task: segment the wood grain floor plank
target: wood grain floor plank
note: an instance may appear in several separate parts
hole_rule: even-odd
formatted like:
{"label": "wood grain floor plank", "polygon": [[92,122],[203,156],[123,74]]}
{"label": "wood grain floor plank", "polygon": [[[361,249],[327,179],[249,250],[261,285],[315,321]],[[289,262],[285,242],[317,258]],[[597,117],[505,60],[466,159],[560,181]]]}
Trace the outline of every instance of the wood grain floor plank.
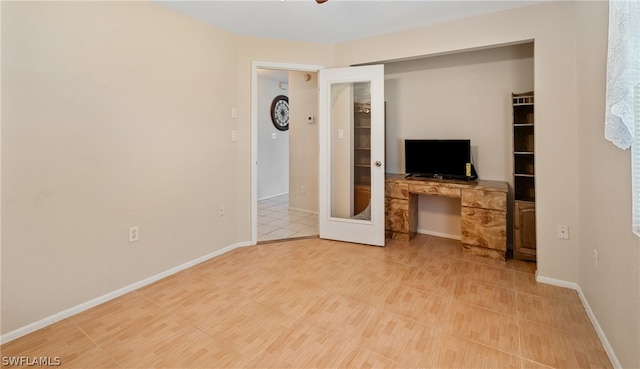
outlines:
{"label": "wood grain floor plank", "polygon": [[465,278],[471,279],[486,283],[492,284],[502,288],[515,289],[515,279],[514,272],[508,269],[488,265],[480,263],[463,261],[459,265],[458,276]]}
{"label": "wood grain floor plank", "polygon": [[445,334],[439,341],[439,345],[435,352],[434,358],[430,367],[433,368],[472,368],[483,369],[506,368],[521,368],[521,359],[518,357],[493,348],[458,337]]}
{"label": "wood grain floor plank", "polygon": [[539,296],[522,293],[517,294],[518,317],[522,319],[548,325],[557,328],[584,334],[593,334],[595,330],[583,306],[562,301],[554,300]]}
{"label": "wood grain floor plank", "polygon": [[516,295],[515,290],[503,288],[490,284],[485,283],[470,279],[463,278],[459,278],[454,291],[456,300],[464,302],[498,312],[515,316],[517,312],[516,303]]}
{"label": "wood grain floor plank", "polygon": [[514,316],[500,313],[453,300],[448,310],[448,314],[444,326],[444,330],[448,333],[455,336],[462,337],[475,342],[496,348],[511,354],[519,356],[520,352],[518,319]]}
{"label": "wood grain floor plank", "polygon": [[522,356],[530,360],[556,368],[613,368],[602,345],[595,336],[569,332],[533,322],[520,321],[520,333],[522,344]]}
{"label": "wood grain floor plank", "polygon": [[362,335],[365,340],[362,345],[368,349],[396,362],[400,363],[402,367],[407,367],[426,368],[430,367],[433,356],[439,337],[439,331],[437,327],[432,326],[428,326],[419,322],[391,313],[387,313],[379,317],[379,319],[370,321]]}
{"label": "wood grain floor plank", "polygon": [[286,368],[338,368],[358,346],[353,339],[342,337],[334,332],[325,330],[304,322],[298,322],[266,348],[264,352],[252,365],[256,367],[275,368],[279,367]]}
{"label": "wood grain floor plank", "polygon": [[207,334],[219,341],[224,342],[225,346],[235,351],[239,352],[250,359],[254,359],[281,335],[297,322],[295,319],[259,303],[251,301],[235,311],[233,315],[206,331]]}

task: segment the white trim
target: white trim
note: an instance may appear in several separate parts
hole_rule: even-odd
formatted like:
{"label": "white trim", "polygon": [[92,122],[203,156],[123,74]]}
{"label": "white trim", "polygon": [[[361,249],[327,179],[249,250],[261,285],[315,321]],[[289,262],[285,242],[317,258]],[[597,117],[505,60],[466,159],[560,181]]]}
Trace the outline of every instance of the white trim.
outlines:
{"label": "white trim", "polygon": [[4,344],[18,338],[50,325],[74,315],[116,298],[167,277],[171,275],[218,256],[241,247],[249,246],[252,244],[246,241],[231,245],[198,258],[192,260],[147,278],[101,296],[57,313],[45,318],[0,336],[0,344]]}
{"label": "white trim", "polygon": [[425,229],[418,229],[416,233],[423,234],[439,237],[446,238],[448,239],[461,240],[461,235],[456,235],[438,232],[432,231]]}
{"label": "white trim", "polygon": [[295,211],[312,214],[318,215],[318,211],[315,211],[306,209],[291,207],[290,207],[287,209],[294,211]]}
{"label": "white trim", "polygon": [[623,368],[616,356],[614,351],[590,306],[586,297],[578,284],[574,283],[542,276],[536,275],[536,281],[542,283],[572,289],[576,291],[589,318],[609,358],[616,369],[621,369]]}
{"label": "white trim", "polygon": [[567,288],[572,289],[577,291],[581,289],[580,288],[579,285],[575,283],[543,276],[536,274],[536,280],[537,282],[551,285],[559,287]]}
{"label": "white trim", "polygon": [[258,201],[266,200],[277,197],[287,195],[290,193],[288,192],[283,192],[283,193],[272,195],[266,196],[258,199]]}
{"label": "white trim", "polygon": [[634,88],[635,120],[634,134],[635,138],[631,146],[631,160],[632,192],[632,228],[633,232],[636,236],[640,236],[640,83],[637,83]]}
{"label": "white trim", "polygon": [[258,78],[257,73],[257,69],[272,69],[292,71],[299,71],[316,72],[326,67],[319,65],[298,64],[262,61],[253,60],[251,64],[251,110],[250,114],[251,118],[251,223],[251,245],[257,245],[258,237],[257,231],[258,227],[257,220],[258,215],[257,206],[257,154],[258,142],[257,138],[258,128],[258,87],[257,82]]}

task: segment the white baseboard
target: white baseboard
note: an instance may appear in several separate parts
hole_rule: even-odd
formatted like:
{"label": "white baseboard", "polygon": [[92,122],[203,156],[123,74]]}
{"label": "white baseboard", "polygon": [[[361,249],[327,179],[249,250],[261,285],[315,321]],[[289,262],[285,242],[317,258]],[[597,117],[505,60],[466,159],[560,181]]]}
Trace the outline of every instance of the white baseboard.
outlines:
{"label": "white baseboard", "polygon": [[79,313],[133,291],[176,273],[220,255],[241,247],[250,246],[251,242],[241,242],[226,247],[167,270],[109,293],[54,314],[50,316],[0,336],[0,344],[6,343],[23,336]]}
{"label": "white baseboard", "polygon": [[314,211],[306,209],[291,207],[287,208],[290,210],[292,210],[306,213],[313,214],[318,214],[318,211]]}
{"label": "white baseboard", "polygon": [[289,194],[289,192],[284,192],[282,193],[273,195],[269,195],[258,199],[258,201],[266,200],[269,199]]}
{"label": "white baseboard", "polygon": [[536,281],[542,283],[576,290],[585,310],[586,311],[607,354],[615,369],[622,369],[622,365],[617,358],[614,351],[590,306],[586,297],[578,284],[574,283],[542,276],[541,276],[536,273]]}
{"label": "white baseboard", "polygon": [[418,228],[417,233],[435,236],[445,238],[459,240],[461,240],[461,235],[455,235],[437,232],[432,231],[424,229],[419,229]]}

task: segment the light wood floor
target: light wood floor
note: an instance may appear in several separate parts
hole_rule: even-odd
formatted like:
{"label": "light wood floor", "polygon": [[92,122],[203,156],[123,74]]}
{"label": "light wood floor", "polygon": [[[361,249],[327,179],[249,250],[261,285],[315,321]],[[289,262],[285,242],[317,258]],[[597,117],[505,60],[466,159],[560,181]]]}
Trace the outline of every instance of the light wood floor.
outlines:
{"label": "light wood floor", "polygon": [[238,249],[11,342],[2,346],[2,356],[60,357],[63,367],[92,368],[339,368],[608,368],[612,367],[575,291],[536,283],[534,277],[535,264],[516,261],[499,262],[463,254],[459,242],[419,234],[411,243],[391,241],[383,248],[315,239],[293,240]]}

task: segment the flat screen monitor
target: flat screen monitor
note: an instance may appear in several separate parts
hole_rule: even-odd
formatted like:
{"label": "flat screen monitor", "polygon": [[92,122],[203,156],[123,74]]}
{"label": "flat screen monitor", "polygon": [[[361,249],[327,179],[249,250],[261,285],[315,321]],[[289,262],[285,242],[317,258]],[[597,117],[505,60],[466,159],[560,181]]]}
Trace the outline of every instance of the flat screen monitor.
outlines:
{"label": "flat screen monitor", "polygon": [[455,179],[472,180],[477,178],[471,162],[471,149],[470,140],[466,139],[405,139],[405,171],[408,175],[415,176],[435,178]]}

